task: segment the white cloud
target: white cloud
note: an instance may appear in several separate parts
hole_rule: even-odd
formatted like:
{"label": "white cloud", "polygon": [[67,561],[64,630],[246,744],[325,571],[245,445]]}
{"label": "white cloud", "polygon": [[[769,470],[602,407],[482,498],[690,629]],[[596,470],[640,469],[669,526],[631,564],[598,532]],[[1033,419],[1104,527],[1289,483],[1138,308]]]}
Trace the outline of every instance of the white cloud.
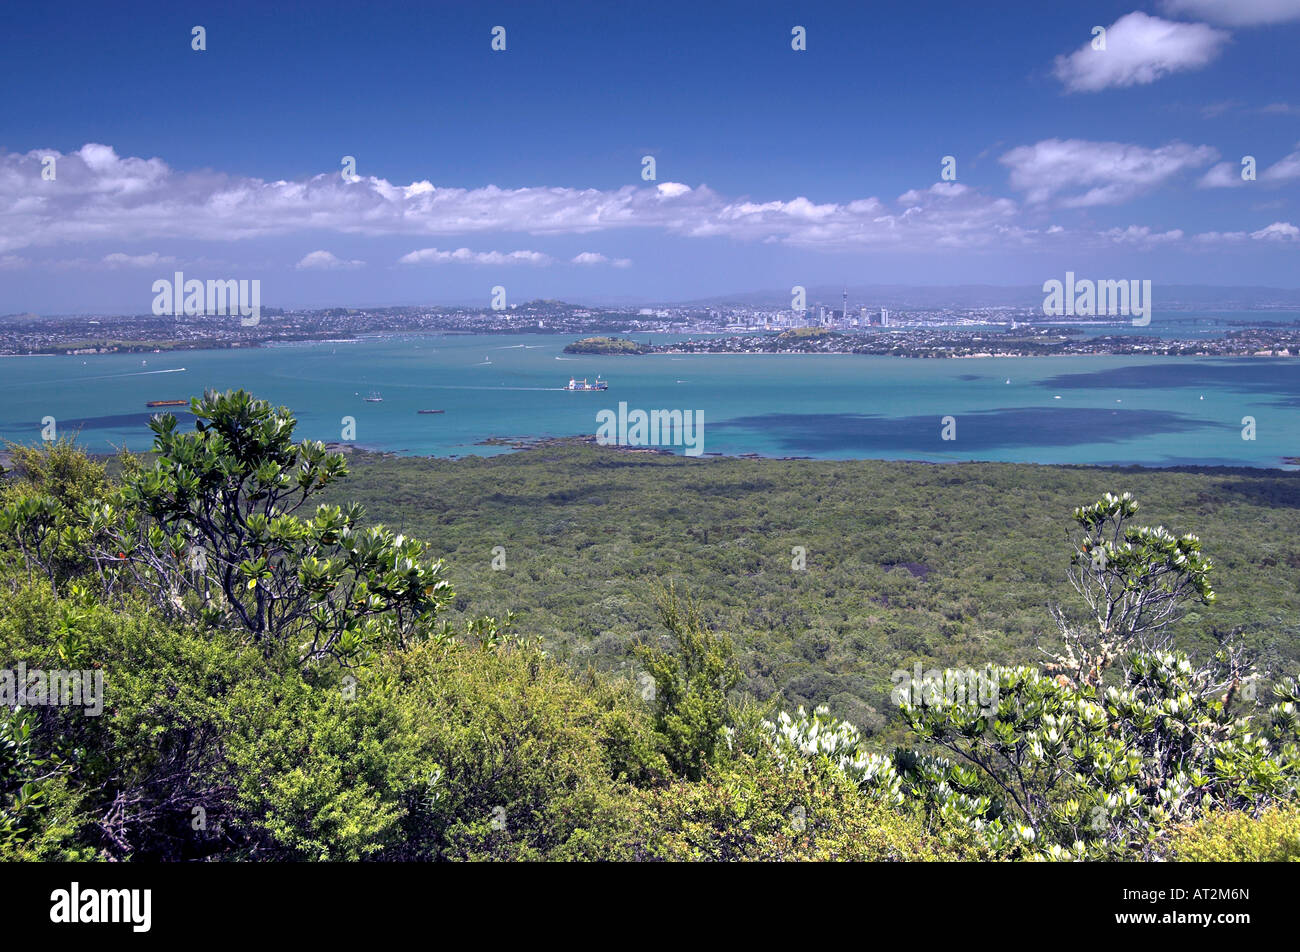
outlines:
{"label": "white cloud", "polygon": [[1239,243],[1247,240],[1284,242],[1300,239],[1300,228],[1288,222],[1275,222],[1262,229],[1249,233],[1241,231],[1229,232],[1210,231],[1196,235],[1195,240],[1205,243]]}
{"label": "white cloud", "polygon": [[928,198],[955,198],[964,195],[970,190],[968,186],[954,182],[939,182],[924,190],[910,190],[899,196],[899,203],[908,206],[920,203]]}
{"label": "white cloud", "polygon": [[1184,236],[1184,232],[1179,229],[1175,229],[1163,232],[1154,232],[1149,226],[1141,226],[1131,225],[1123,229],[1116,228],[1110,229],[1102,233],[1102,237],[1116,244],[1148,246],[1180,241]]}
{"label": "white cloud", "polygon": [[1201,167],[1217,158],[1217,151],[1208,146],[1195,146],[1174,142],[1154,149],[1125,143],[1051,139],[1013,149],[998,160],[1010,169],[1010,182],[1013,187],[1024,192],[1029,203],[1040,203],[1055,199],[1064,207],[1083,207],[1122,203],[1159,186],[1185,170]]}
{"label": "white cloud", "polygon": [[1054,60],[1054,74],[1070,92],[1094,92],[1108,88],[1150,84],[1171,73],[1202,68],[1214,60],[1230,37],[1228,33],[1201,23],[1189,24],[1165,20],[1139,12],[1133,12],[1115,21],[1106,31],[1106,49],[1094,50],[1090,40],[1072,54],[1059,56]]}
{"label": "white cloud", "polygon": [[503,253],[498,251],[478,252],[463,247],[452,251],[446,251],[435,248],[418,249],[401,257],[398,263],[412,265],[458,263],[485,265],[529,264],[543,266],[552,263],[550,256],[536,251],[521,250],[508,253]]}
{"label": "white cloud", "polygon": [[300,270],[345,270],[363,267],[366,262],[359,260],[343,260],[326,250],[319,250],[307,254],[294,266]]}
{"label": "white cloud", "polygon": [[1300,146],[1297,149],[1274,164],[1265,169],[1259,176],[1260,180],[1267,183],[1281,183],[1300,178]]}
{"label": "white cloud", "polygon": [[[1279,184],[1300,178],[1300,146],[1296,150],[1259,172],[1258,181],[1269,184]],[[1241,177],[1241,165],[1225,161],[1212,167],[1197,183],[1199,187],[1237,187],[1247,183]]]}
{"label": "white cloud", "polygon": [[1251,238],[1258,240],[1283,241],[1291,241],[1300,238],[1300,228],[1291,223],[1281,222],[1275,222],[1261,230],[1251,233]]}
{"label": "white cloud", "polygon": [[119,252],[105,255],[101,262],[112,268],[124,267],[145,268],[174,264],[177,258],[171,256],[164,256],[154,252],[134,256]]}
{"label": "white cloud", "polygon": [[1195,18],[1230,26],[1247,26],[1279,23],[1300,19],[1300,0],[1163,0],[1162,9],[1166,14]]}
{"label": "white cloud", "polygon": [[583,252],[571,258],[571,263],[584,266],[609,265],[618,268],[625,268],[631,265],[631,260],[626,258],[611,259],[603,254],[595,252]]}
{"label": "white cloud", "polygon": [[1197,182],[1198,187],[1207,188],[1213,188],[1236,187],[1246,183],[1241,176],[1241,166],[1230,162],[1222,162],[1211,167]]}
{"label": "white cloud", "polygon": [[[353,236],[413,238],[402,265],[550,266],[559,263],[541,250],[477,251],[460,245],[480,235],[582,235],[635,228],[668,235],[758,242],[815,250],[880,250],[931,253],[955,249],[1032,249],[1047,242],[1172,241],[1172,231],[1137,233],[1070,230],[1068,221],[1038,223],[1043,210],[1093,206],[1121,203],[1174,180],[1182,172],[1204,169],[1218,158],[1214,148],[1174,143],[1155,148],[1112,142],[1050,139],[1012,149],[1000,158],[1024,203],[964,184],[943,181],[904,192],[891,200],[869,195],[832,203],[802,197],[726,197],[703,185],[663,183],[606,190],[551,187],[463,189],[418,182],[403,184],[372,177],[344,183],[333,171],[295,182],[172,170],[159,159],[121,158],[108,146],[90,145],[59,158],[57,188],[40,179],[42,151],[0,154],[0,253],[19,263],[13,252],[28,247],[85,245],[102,241],[143,244],[170,240],[236,242],[279,236]],[[167,258],[98,251],[64,259],[68,269],[162,265]],[[588,250],[560,261],[577,266],[627,268],[632,261]],[[305,270],[362,266],[323,250],[305,255],[296,265]],[[1285,177],[1290,166],[1278,162],[1275,175]],[[38,267],[64,266],[44,259]]]}
{"label": "white cloud", "polygon": [[[819,203],[802,196],[766,201],[723,197],[707,187],[669,183],[604,190],[555,187],[502,188],[491,185],[474,189],[437,187],[425,180],[405,185],[374,177],[345,182],[332,171],[300,181],[276,181],[170,169],[161,159],[120,158],[110,146],[93,144],[58,158],[58,188],[42,188],[40,159],[50,152],[0,153],[0,253],[28,247],[108,240],[141,242],[174,239],[228,242],[301,233],[378,236],[458,236],[507,232],[537,235],[584,234],[624,228],[654,229],[669,234],[772,242],[811,247],[917,247],[988,245],[1019,234],[1012,226],[1017,203],[950,182],[907,193],[894,206],[870,196],[839,203]],[[551,263],[538,252],[506,254],[432,248],[413,253],[415,262]],[[322,257],[302,262],[303,268],[334,263]]]}

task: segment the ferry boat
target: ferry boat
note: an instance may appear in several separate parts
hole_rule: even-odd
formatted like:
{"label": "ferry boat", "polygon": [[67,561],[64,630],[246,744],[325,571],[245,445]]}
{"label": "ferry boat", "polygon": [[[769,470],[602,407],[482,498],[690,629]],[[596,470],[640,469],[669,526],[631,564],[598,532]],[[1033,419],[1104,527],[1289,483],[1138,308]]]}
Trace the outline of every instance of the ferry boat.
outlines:
{"label": "ferry boat", "polygon": [[569,391],[603,391],[608,389],[608,383],[597,377],[594,383],[589,384],[585,378],[579,382],[576,378],[571,378],[565,389]]}
{"label": "ferry boat", "polygon": [[371,391],[369,395],[364,398],[365,402],[369,402],[374,403],[383,402],[383,397],[376,391]]}
{"label": "ferry boat", "polygon": [[188,406],[191,401],[183,399],[177,399],[175,400],[160,400],[150,401],[145,404],[149,408],[181,406]]}

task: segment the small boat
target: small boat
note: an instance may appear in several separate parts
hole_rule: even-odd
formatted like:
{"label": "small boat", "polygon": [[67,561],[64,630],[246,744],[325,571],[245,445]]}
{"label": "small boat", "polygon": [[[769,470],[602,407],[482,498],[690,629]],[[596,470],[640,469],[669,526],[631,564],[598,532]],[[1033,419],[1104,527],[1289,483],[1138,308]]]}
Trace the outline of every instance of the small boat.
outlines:
{"label": "small boat", "polygon": [[421,409],[416,412],[419,414],[444,414],[446,411],[442,409]]}
{"label": "small boat", "polygon": [[369,395],[364,398],[365,402],[369,402],[374,403],[383,402],[383,397],[376,391],[371,391]]}
{"label": "small boat", "polygon": [[191,401],[183,399],[177,399],[175,400],[160,400],[150,401],[145,404],[149,408],[180,406],[188,406]]}
{"label": "small boat", "polygon": [[585,378],[579,382],[576,378],[571,378],[565,389],[569,391],[603,391],[608,389],[608,383],[597,377],[594,383],[589,384]]}

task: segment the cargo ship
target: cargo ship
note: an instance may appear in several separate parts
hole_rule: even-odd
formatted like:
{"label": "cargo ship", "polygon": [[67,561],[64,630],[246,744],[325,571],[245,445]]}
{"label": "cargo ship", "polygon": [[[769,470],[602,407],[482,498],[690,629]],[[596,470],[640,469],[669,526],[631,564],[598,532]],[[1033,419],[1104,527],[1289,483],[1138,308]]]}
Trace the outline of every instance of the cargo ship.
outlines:
{"label": "cargo ship", "polygon": [[174,400],[158,400],[146,402],[146,406],[150,408],[181,406],[189,406],[190,401],[186,399],[176,399]]}
{"label": "cargo ship", "polygon": [[594,383],[589,384],[585,378],[579,382],[576,378],[571,378],[565,389],[569,391],[603,391],[608,389],[608,383],[597,377]]}

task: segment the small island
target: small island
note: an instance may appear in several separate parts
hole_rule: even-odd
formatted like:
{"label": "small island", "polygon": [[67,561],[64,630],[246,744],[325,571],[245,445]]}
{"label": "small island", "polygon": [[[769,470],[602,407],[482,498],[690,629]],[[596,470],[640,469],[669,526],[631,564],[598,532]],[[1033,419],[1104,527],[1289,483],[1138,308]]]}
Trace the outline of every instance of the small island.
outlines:
{"label": "small island", "polygon": [[597,336],[581,339],[564,346],[564,353],[569,354],[630,355],[641,355],[653,352],[649,345],[622,338]]}
{"label": "small island", "polygon": [[829,328],[813,326],[802,326],[784,331],[778,335],[777,340],[786,342],[828,337],[840,336]]}

